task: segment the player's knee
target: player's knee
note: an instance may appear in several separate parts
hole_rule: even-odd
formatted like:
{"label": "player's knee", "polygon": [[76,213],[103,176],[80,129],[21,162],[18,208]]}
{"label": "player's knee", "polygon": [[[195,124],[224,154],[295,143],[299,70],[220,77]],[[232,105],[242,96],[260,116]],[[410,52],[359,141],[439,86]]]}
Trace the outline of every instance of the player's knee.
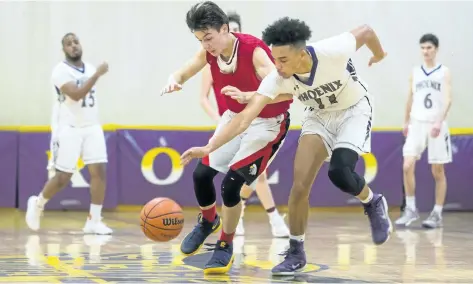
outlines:
{"label": "player's knee", "polygon": [[303,180],[298,180],[294,179],[293,185],[290,192],[290,200],[295,200],[293,201],[308,199],[309,197],[312,183],[310,182],[306,182]]}
{"label": "player's knee", "polygon": [[257,182],[262,183],[268,182],[267,181],[267,179],[266,172],[263,172],[259,177],[258,175]]}
{"label": "player's knee", "polygon": [[414,172],[415,164],[415,159],[412,157],[406,157],[408,158],[404,158],[403,165],[403,170],[404,174],[409,174]]}
{"label": "player's knee", "polygon": [[339,148],[334,150],[330,163],[328,174],[329,178],[333,184],[343,191],[354,196],[356,196],[360,194],[365,185],[364,178],[359,176],[354,170],[358,159],[358,154],[354,151],[350,149]]}
{"label": "player's knee", "polygon": [[214,203],[216,198],[215,194],[215,190],[213,182],[214,178],[218,172],[215,170],[199,162],[197,166],[194,170],[193,175],[194,189],[197,200],[200,207],[205,207],[210,205]]}
{"label": "player's knee", "polygon": [[57,170],[56,171],[56,172],[53,178],[53,179],[55,183],[58,188],[65,188],[69,183],[73,174]]}
{"label": "player's knee", "polygon": [[244,183],[245,183],[245,179],[236,172],[231,170],[230,170],[225,177],[222,182],[221,194],[223,202],[226,207],[233,207],[237,205],[241,200],[240,195],[240,191]]}
{"label": "player's knee", "polygon": [[438,181],[439,180],[443,180],[441,179],[445,178],[444,166],[441,164],[433,164],[431,169],[434,180]]}
{"label": "player's knee", "polygon": [[106,168],[105,164],[94,164],[88,166],[91,180],[95,180],[105,182],[106,178]]}

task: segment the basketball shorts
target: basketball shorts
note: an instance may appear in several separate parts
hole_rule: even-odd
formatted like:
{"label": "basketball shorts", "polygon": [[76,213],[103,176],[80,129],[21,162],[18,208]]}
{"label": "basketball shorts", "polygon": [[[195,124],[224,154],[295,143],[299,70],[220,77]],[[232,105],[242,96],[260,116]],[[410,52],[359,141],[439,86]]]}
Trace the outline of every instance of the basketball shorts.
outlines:
{"label": "basketball shorts", "polygon": [[431,137],[431,130],[433,126],[433,122],[426,122],[415,120],[411,120],[409,127],[408,132],[403,148],[403,157],[413,157],[420,158],[426,147],[428,150],[428,160],[429,164],[444,164],[452,162],[452,150],[449,129],[446,121],[444,121],[441,127],[439,136],[435,137]]}
{"label": "basketball shorts", "polygon": [[73,127],[64,125],[66,126],[61,126],[53,131],[50,144],[51,150],[51,158],[48,167],[49,170],[56,169],[63,172],[72,173],[76,171],[79,158],[82,158],[85,165],[101,163],[107,163],[108,159],[107,154],[105,136],[101,125],[95,125],[84,127]]}
{"label": "basketball shorts", "polygon": [[[290,123],[289,113],[272,118],[255,118],[248,129],[218,149],[202,159],[202,163],[222,173],[227,173],[229,169],[238,172],[241,176],[245,178],[247,186],[252,184],[260,174],[264,172],[276,155],[282,145],[288,131]],[[228,109],[223,115],[220,120],[214,135],[218,134],[225,125],[229,123],[236,114]]]}
{"label": "basketball shorts", "polygon": [[360,155],[371,152],[371,133],[373,113],[373,107],[368,94],[354,105],[344,110],[334,111],[322,111],[309,107],[306,108],[302,126],[301,137],[305,135],[318,135],[322,138],[328,154],[328,162],[334,149],[341,148],[347,148],[356,152]]}

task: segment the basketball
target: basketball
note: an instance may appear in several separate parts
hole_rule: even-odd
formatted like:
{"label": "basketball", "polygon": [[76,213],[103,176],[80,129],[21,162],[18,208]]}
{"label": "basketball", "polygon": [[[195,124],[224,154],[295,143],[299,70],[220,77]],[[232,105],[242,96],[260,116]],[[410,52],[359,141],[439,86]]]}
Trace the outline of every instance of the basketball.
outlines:
{"label": "basketball", "polygon": [[168,198],[155,198],[147,203],[142,209],[140,214],[141,222],[141,228],[146,237],[157,242],[167,242],[177,237],[180,233],[184,224],[184,218],[182,208],[175,201]]}

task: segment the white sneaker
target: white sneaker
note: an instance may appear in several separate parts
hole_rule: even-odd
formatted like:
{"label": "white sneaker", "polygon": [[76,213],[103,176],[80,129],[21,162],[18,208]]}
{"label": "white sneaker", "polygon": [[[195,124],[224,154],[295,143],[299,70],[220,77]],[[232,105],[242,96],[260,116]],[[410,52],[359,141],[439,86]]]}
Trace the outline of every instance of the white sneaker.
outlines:
{"label": "white sneaker", "polygon": [[406,207],[405,210],[399,219],[396,220],[395,223],[398,226],[403,226],[408,227],[410,224],[419,219],[419,215],[417,211],[418,210],[413,210],[409,208]]}
{"label": "white sneaker", "polygon": [[108,235],[112,234],[113,230],[104,224],[100,218],[100,220],[96,220],[88,219],[82,231],[86,234]]}
{"label": "white sneaker", "polygon": [[43,207],[38,205],[38,201],[37,203],[38,197],[36,196],[32,196],[28,198],[27,207],[27,211],[25,216],[25,220],[28,226],[31,230],[35,231],[39,230],[40,226],[40,219],[43,213],[44,208]]}
{"label": "white sneaker", "polygon": [[422,222],[422,226],[425,228],[429,228],[431,229],[438,228],[443,226],[442,217],[442,216],[434,211],[432,211],[428,218]]}
{"label": "white sneaker", "polygon": [[239,222],[236,229],[235,234],[237,236],[244,236],[245,232],[244,226],[243,223],[243,218],[240,218]]}
{"label": "white sneaker", "polygon": [[285,238],[289,237],[290,234],[289,229],[286,224],[284,220],[284,216],[278,214],[271,218],[270,219],[270,225],[271,223],[273,237],[280,238]]}

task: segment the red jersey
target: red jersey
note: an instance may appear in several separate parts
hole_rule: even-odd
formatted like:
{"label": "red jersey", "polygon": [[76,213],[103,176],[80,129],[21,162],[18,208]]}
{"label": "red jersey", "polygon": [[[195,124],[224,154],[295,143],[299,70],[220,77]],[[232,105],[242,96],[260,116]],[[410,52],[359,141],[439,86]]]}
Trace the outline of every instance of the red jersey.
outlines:
{"label": "red jersey", "polygon": [[[227,109],[236,113],[241,112],[246,106],[246,104],[241,104],[232,98],[221,93],[222,88],[229,85],[237,88],[243,92],[257,91],[261,81],[257,76],[253,62],[253,55],[255,48],[260,47],[266,52],[273,62],[274,61],[269,48],[263,41],[251,35],[238,33],[232,33],[238,41],[234,47],[233,55],[228,64],[235,60],[236,67],[233,72],[225,73],[221,71],[218,62],[218,58],[213,56],[207,52],[207,61],[210,65],[211,72],[213,80],[213,87],[220,115]],[[292,100],[273,104],[269,104],[265,106],[258,116],[264,118],[268,118],[275,117],[288,111]],[[236,59],[234,57],[236,53]]]}

